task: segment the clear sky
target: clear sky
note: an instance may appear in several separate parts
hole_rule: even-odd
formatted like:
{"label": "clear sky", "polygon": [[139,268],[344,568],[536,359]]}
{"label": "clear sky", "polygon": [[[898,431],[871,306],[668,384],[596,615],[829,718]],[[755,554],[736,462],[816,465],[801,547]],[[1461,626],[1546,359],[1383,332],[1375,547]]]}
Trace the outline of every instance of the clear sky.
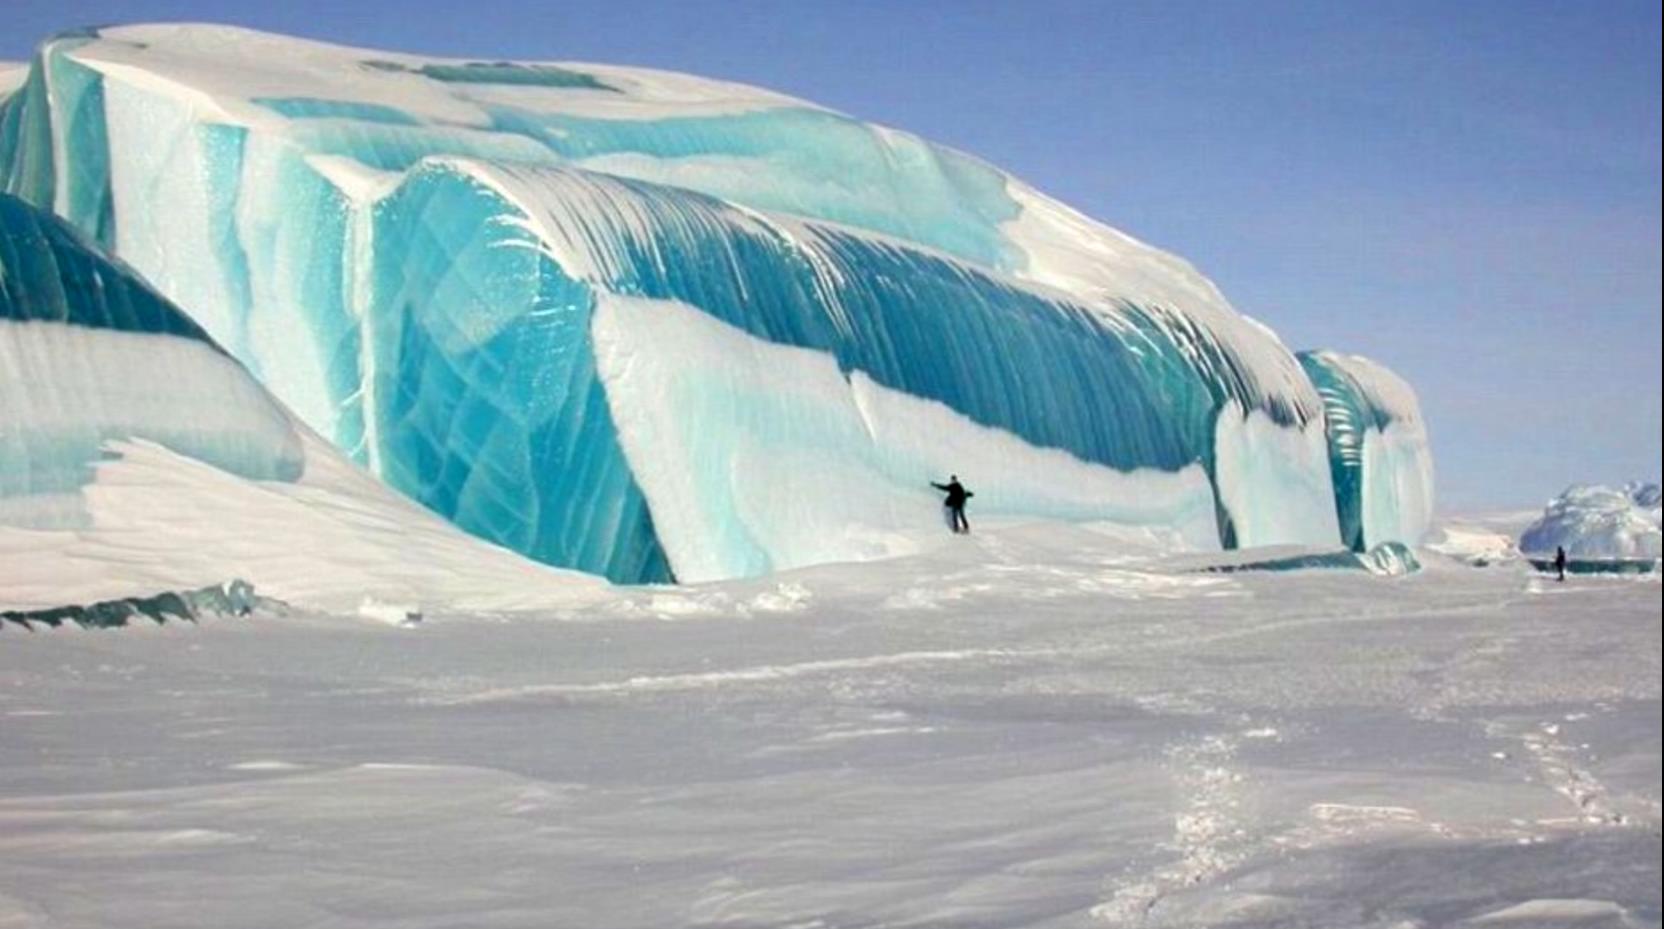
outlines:
{"label": "clear sky", "polygon": [[975,153],[1099,219],[1192,260],[1243,310],[1275,327],[1291,347],[1331,347],[1373,355],[1415,384],[1431,423],[1443,510],[1538,504],[1570,482],[1657,478],[1661,469],[1660,13],[1657,2],[1185,2],[872,2],[545,0],[276,0],[3,0],[0,58],[24,59],[38,37],[74,25],[167,20],[217,20],[358,45],[458,56],[586,60],[688,71],[771,87]]}

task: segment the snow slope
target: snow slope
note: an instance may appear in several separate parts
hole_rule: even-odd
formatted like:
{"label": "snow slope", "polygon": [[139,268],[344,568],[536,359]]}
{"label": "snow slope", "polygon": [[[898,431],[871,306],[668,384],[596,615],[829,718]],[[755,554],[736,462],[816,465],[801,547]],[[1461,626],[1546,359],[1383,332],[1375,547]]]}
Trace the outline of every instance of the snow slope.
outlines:
{"label": "snow slope", "polygon": [[0,631],[0,924],[43,928],[322,926],[341,927],[901,927],[1627,927],[1660,925],[1660,598],[1657,578],[1541,580],[1520,564],[1479,570],[1435,556],[1408,578],[1345,571],[1203,574],[1091,530],[1005,524],[889,561],[816,567],[761,580],[623,591],[582,609],[493,616],[436,611],[412,629],[306,612],[97,633]]}
{"label": "snow slope", "polygon": [[[1339,533],[1321,398],[1300,363],[1267,327],[1240,315],[1187,263],[1086,218],[973,157],[770,92],[662,72],[584,64],[428,60],[201,24],[89,29],[45,41],[23,86],[0,110],[0,170],[8,190],[55,211],[128,261],[180,305],[306,423],[397,489],[470,532],[544,561],[631,581],[669,580],[681,564],[744,572],[852,556],[848,536],[888,534],[876,511],[930,510],[929,472],[910,475],[906,500],[889,484],[840,487],[848,506],[814,509],[814,527],[773,526],[747,540],[724,528],[769,515],[709,509],[718,496],[668,501],[645,490],[667,481],[622,439],[642,424],[621,422],[590,338],[597,309],[617,296],[691,308],[786,351],[775,358],[864,378],[927,409],[946,406],[1041,468],[1033,483],[1067,483],[1077,462],[1123,475],[1098,487],[1135,488],[1154,470],[1184,484],[1198,468],[1208,483],[1215,526],[1207,545],[1331,544]],[[1098,520],[1107,511],[1194,538],[1193,507],[1148,507],[1125,494],[1078,500],[1064,513],[1058,495],[1002,498],[1032,516]],[[656,412],[702,409],[722,422],[761,422],[770,411],[753,396],[719,409],[677,386],[693,375],[662,381]],[[666,540],[655,523],[666,506],[709,520],[699,537],[732,546],[713,553]],[[1415,542],[1422,523],[1413,498],[1403,519],[1388,506],[1371,540]],[[1387,469],[1425,459],[1425,435],[1413,431],[1381,444]],[[957,467],[973,488],[1004,477]],[[778,500],[794,491],[778,482],[760,491]],[[776,432],[813,431],[813,424],[777,424]]]}

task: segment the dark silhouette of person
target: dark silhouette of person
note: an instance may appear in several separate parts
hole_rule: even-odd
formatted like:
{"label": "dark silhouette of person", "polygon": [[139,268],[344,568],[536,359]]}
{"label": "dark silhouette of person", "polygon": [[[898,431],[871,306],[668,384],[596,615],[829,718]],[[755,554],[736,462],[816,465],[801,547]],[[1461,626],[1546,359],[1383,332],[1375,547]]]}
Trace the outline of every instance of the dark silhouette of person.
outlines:
{"label": "dark silhouette of person", "polygon": [[1554,560],[1554,566],[1558,575],[1558,581],[1563,582],[1566,576],[1567,556],[1565,549],[1561,546],[1557,546],[1556,554]]}
{"label": "dark silhouette of person", "polygon": [[946,485],[931,482],[931,486],[946,493],[944,504],[950,512],[950,521],[953,531],[957,534],[969,533],[970,527],[964,511],[967,500],[974,495],[963,486],[956,475],[950,475],[950,481]]}

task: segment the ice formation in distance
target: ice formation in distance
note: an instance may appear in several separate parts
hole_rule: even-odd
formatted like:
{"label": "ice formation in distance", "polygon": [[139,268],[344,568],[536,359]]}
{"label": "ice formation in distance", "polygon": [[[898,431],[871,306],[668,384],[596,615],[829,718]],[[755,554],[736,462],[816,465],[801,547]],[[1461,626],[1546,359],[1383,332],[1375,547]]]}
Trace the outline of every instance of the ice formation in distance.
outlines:
{"label": "ice formation in distance", "polygon": [[1558,547],[1564,547],[1570,558],[1586,560],[1658,560],[1664,552],[1664,537],[1661,533],[1660,489],[1658,484],[1635,482],[1620,489],[1596,485],[1574,485],[1550,502],[1541,517],[1521,534],[1519,549],[1527,555],[1552,556]]}
{"label": "ice formation in distance", "polygon": [[[1188,264],[1088,219],[975,158],[768,91],[663,72],[595,65],[423,60],[214,26],[137,26],[61,35],[42,44],[25,81],[0,109],[0,174],[9,190],[57,212],[144,272],[306,422],[390,484],[469,531],[542,560],[629,581],[724,577],[893,551],[936,514],[927,479],[957,470],[976,488],[978,513],[1152,525],[1199,545],[1336,544],[1348,515],[1332,478],[1333,418],[1302,363],[1266,328],[1238,313]],[[1359,522],[1367,541],[1418,541],[1429,491],[1423,433],[1399,428],[1412,396],[1379,425]]]}
{"label": "ice formation in distance", "polygon": [[295,419],[188,317],[63,221],[8,195],[0,194],[0,566],[0,609],[34,610],[140,596],[246,579],[270,596],[310,606],[347,608],[369,593],[481,608],[587,599],[601,592],[593,579],[547,568],[466,535],[377,483]]}

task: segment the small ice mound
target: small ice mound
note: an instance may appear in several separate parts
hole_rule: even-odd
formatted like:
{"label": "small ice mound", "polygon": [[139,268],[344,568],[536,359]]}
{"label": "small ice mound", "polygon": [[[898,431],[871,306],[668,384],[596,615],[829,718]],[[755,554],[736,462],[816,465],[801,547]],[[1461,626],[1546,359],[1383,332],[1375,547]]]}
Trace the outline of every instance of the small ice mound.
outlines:
{"label": "small ice mound", "polygon": [[1396,823],[1418,823],[1423,819],[1419,811],[1407,807],[1383,805],[1366,805],[1343,803],[1314,803],[1309,808],[1309,814],[1314,818],[1327,823],[1346,825],[1374,825]]}
{"label": "small ice mound", "polygon": [[1388,541],[1377,545],[1358,556],[1364,568],[1374,574],[1384,576],[1404,576],[1420,570],[1421,564],[1411,549],[1402,543],[1394,541]]}
{"label": "small ice mound", "polygon": [[221,830],[197,828],[186,828],[160,831],[154,834],[153,840],[157,845],[168,846],[213,846],[231,844],[241,844],[252,841],[251,837]]}
{"label": "small ice mound", "polygon": [[1584,561],[1614,560],[1629,561],[1656,561],[1664,548],[1664,538],[1660,532],[1659,485],[1635,483],[1620,489],[1597,485],[1574,485],[1550,502],[1541,517],[1521,534],[1519,548],[1528,556],[1553,557],[1557,547],[1564,547],[1568,558]]}
{"label": "small ice mound", "polygon": [[255,759],[230,764],[226,766],[226,770],[244,772],[290,772],[304,770],[305,766],[297,763],[276,759]]}
{"label": "small ice mound", "polygon": [[813,597],[809,589],[798,583],[781,583],[772,590],[760,593],[751,598],[747,604],[750,610],[763,613],[782,613],[802,611]]}
{"label": "small ice mound", "polygon": [[625,617],[669,621],[730,615],[748,615],[747,608],[724,591],[699,591],[692,589],[648,588],[643,596],[620,599],[609,605],[608,612]]}
{"label": "small ice mound", "polygon": [[1473,567],[1485,567],[1510,562],[1519,558],[1519,552],[1508,535],[1481,527],[1445,524],[1437,527],[1423,547],[1439,555],[1454,559]]}
{"label": "small ice mound", "polygon": [[372,597],[365,597],[357,609],[357,614],[361,617],[397,626],[413,626],[421,622],[424,616],[419,604],[383,601]]}

